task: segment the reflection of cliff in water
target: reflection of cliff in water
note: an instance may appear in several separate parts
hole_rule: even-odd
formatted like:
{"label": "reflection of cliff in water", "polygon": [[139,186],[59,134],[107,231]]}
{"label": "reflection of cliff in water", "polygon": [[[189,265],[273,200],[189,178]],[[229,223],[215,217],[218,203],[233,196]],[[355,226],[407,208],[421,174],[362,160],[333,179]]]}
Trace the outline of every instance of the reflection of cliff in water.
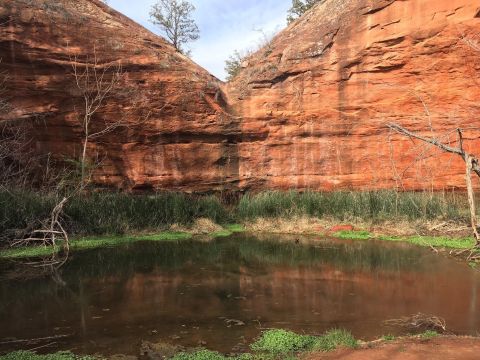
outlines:
{"label": "reflection of cliff in water", "polygon": [[48,279],[22,282],[3,282],[0,286],[0,318],[2,325],[0,338],[15,337],[19,338],[49,336],[58,332],[76,334],[64,343],[66,348],[76,347],[88,352],[115,352],[136,353],[140,340],[165,341],[191,346],[205,340],[207,347],[228,352],[238,345],[247,343],[259,333],[259,327],[279,327],[316,334],[333,327],[343,327],[353,332],[357,337],[368,338],[400,331],[382,326],[384,320],[420,312],[444,316],[451,331],[474,334],[479,328],[478,274],[466,266],[440,256],[432,255],[426,250],[400,244],[377,244],[369,242],[318,242],[314,245],[297,245],[290,241],[283,243],[256,240],[245,235],[209,243],[189,242],[156,244],[152,243],[134,244],[119,248],[98,250],[76,253],[61,275],[68,286],[63,287]]}

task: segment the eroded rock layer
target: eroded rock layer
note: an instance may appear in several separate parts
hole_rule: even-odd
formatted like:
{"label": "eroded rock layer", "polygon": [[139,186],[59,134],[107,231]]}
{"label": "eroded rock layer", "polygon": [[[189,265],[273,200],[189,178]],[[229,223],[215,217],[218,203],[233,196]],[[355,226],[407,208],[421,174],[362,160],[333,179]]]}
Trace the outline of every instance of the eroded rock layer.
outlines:
{"label": "eroded rock layer", "polygon": [[6,119],[35,122],[32,144],[39,153],[62,159],[78,159],[82,150],[82,95],[75,83],[72,64],[82,69],[97,56],[99,70],[121,63],[122,80],[92,118],[92,131],[99,131],[118,120],[123,126],[90,140],[87,153],[95,167],[94,180],[98,184],[131,190],[144,189],[195,191],[253,189],[370,189],[391,188],[420,190],[464,187],[464,164],[460,159],[391,132],[386,124],[395,123],[454,144],[457,127],[464,127],[465,146],[479,155],[480,101],[480,5],[470,0],[326,0],[279,34],[264,48],[249,58],[239,76],[231,83],[224,85],[158,37],[97,0],[10,0],[0,2],[0,67],[8,76],[7,85],[11,110]]}
{"label": "eroded rock layer", "polygon": [[97,57],[99,75],[108,67],[107,80],[121,63],[121,79],[92,118],[91,133],[98,132],[115,123],[122,125],[89,141],[87,155],[95,166],[94,179],[99,184],[127,189],[161,189],[195,191],[235,188],[238,169],[234,145],[238,132],[236,123],[225,113],[218,80],[187,58],[176,51],[162,39],[97,0],[9,0],[0,2],[0,48],[1,68],[8,76],[7,84],[12,111],[8,114],[8,118],[36,122],[32,142],[40,154],[50,154],[57,158],[78,159],[82,151],[83,133],[81,123],[85,104],[74,77],[72,64],[76,62],[79,74],[85,70],[85,64],[93,65]]}
{"label": "eroded rock layer", "polygon": [[240,74],[228,87],[229,100],[242,119],[241,134],[256,134],[255,142],[244,141],[239,147],[241,184],[247,184],[254,178],[266,188],[363,189],[393,188],[406,189],[440,189],[464,186],[465,166],[460,158],[447,155],[389,131],[387,124],[396,123],[427,136],[435,136],[446,142],[456,140],[455,128],[467,128],[465,135],[469,149],[479,155],[480,99],[480,3],[469,0],[326,0],[278,35],[269,44],[246,61]]}

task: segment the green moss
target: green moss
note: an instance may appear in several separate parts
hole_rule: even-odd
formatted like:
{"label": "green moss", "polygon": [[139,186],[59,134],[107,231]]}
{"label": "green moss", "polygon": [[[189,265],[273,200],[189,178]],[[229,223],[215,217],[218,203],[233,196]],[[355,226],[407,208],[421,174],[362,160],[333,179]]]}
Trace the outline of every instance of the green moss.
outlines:
{"label": "green moss", "polygon": [[27,247],[17,248],[5,249],[0,251],[0,258],[10,259],[21,258],[26,258],[41,257],[48,256],[58,251],[59,247],[51,248],[53,247],[38,246],[33,247]]}
{"label": "green moss", "polygon": [[357,342],[351,334],[345,330],[339,329],[333,329],[320,336],[300,335],[290,331],[284,330],[274,329],[263,332],[259,339],[251,345],[251,349],[256,352],[274,354],[274,355],[283,354],[291,354],[300,352],[316,350],[317,351],[332,351],[339,347],[344,347],[353,348],[357,347]]}
{"label": "green moss", "polygon": [[342,239],[363,240],[367,240],[373,237],[372,236],[368,231],[340,231],[333,234],[334,237]]}
{"label": "green moss", "polygon": [[430,339],[439,336],[439,334],[435,331],[431,330],[427,330],[419,335],[422,339]]}
{"label": "green moss", "polygon": [[307,335],[300,335],[290,331],[279,329],[271,329],[263,332],[259,339],[249,346],[253,351],[270,353],[275,354],[285,354],[311,350],[316,342],[316,337]]}
{"label": "green moss", "polygon": [[224,360],[229,359],[220,353],[207,350],[197,350],[199,351],[191,352],[192,353],[187,352],[183,352],[175,355],[171,360]]}
{"label": "green moss", "polygon": [[352,334],[347,331],[343,329],[334,329],[330,330],[320,337],[317,338],[312,350],[332,351],[340,347],[352,348],[356,348],[358,345],[357,341]]}
{"label": "green moss", "polygon": [[17,351],[1,356],[0,355],[0,360],[97,360],[99,359],[91,356],[79,356],[74,354],[70,352],[59,352],[51,354],[39,355],[33,352],[29,351]]}
{"label": "green moss", "polygon": [[[117,237],[90,237],[70,240],[70,250],[80,250],[107,247],[111,247],[138,241],[177,241],[190,239],[193,235],[183,232],[164,232],[156,234],[150,235],[145,235]],[[60,251],[62,247],[60,246],[54,247],[36,246],[34,247],[29,247],[8,249],[0,251],[0,258],[22,258],[47,256]]]}
{"label": "green moss", "polygon": [[410,243],[422,246],[431,247],[429,246],[450,248],[457,249],[465,249],[472,248],[475,244],[474,238],[456,238],[438,237],[420,236],[408,237],[407,240]]}
{"label": "green moss", "polygon": [[458,249],[465,249],[472,248],[475,244],[474,238],[453,238],[443,237],[421,236],[402,237],[388,236],[379,236],[375,239],[386,241],[401,241],[425,247],[440,247]]}
{"label": "green moss", "polygon": [[244,232],[245,230],[244,226],[240,224],[228,224],[223,226],[223,230],[218,231],[211,234],[210,235],[215,238],[232,236],[232,234],[237,233]]}
{"label": "green moss", "polygon": [[245,231],[245,227],[241,224],[228,224],[223,226],[225,229],[233,233],[238,233],[243,232]]}
{"label": "green moss", "polygon": [[384,335],[382,338],[382,340],[387,341],[393,341],[397,338],[393,335]]}
{"label": "green moss", "polygon": [[451,238],[445,237],[423,236],[415,236],[405,237],[381,235],[375,236],[366,231],[341,231],[334,234],[333,236],[341,239],[364,240],[372,239],[386,241],[407,242],[416,245],[427,247],[433,246],[434,247],[440,247],[456,249],[468,249],[474,247],[476,241],[472,238]]}

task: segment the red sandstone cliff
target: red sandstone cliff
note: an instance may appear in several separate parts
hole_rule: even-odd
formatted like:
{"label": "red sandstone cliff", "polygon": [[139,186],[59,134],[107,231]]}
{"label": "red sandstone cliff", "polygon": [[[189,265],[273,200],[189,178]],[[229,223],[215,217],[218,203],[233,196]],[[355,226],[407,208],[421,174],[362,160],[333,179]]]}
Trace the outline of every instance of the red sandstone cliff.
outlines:
{"label": "red sandstone cliff", "polygon": [[[327,0],[276,36],[271,43],[248,59],[248,64],[228,87],[229,99],[237,112],[243,116],[241,130],[243,134],[256,134],[260,141],[242,143],[239,149],[242,185],[256,178],[269,188],[311,188],[315,189],[362,188],[441,189],[447,187],[464,187],[464,165],[460,158],[441,154],[433,149],[414,145],[411,140],[390,133],[385,126],[391,121],[427,135],[441,136],[459,127],[480,127],[480,51],[474,51],[466,41],[480,41],[480,2],[471,0]],[[468,133],[470,151],[480,154],[479,129]],[[442,139],[454,141],[455,135]]]}
{"label": "red sandstone cliff", "polygon": [[230,144],[237,135],[236,125],[223,109],[219,81],[190,60],[176,51],[162,39],[97,0],[0,0],[0,68],[8,74],[8,88],[13,110],[8,117],[35,121],[34,145],[39,152],[78,159],[81,149],[82,129],[78,120],[83,103],[72,73],[71,60],[78,58],[80,72],[88,56],[91,64],[95,48],[100,66],[121,62],[123,75],[121,83],[92,119],[93,127],[100,131],[104,123],[110,123],[121,117],[133,126],[119,128],[108,134],[93,140],[88,150],[89,156],[99,157],[101,167],[95,171],[95,180],[102,184],[125,188],[193,190],[199,191],[233,187],[236,176],[236,156]]}
{"label": "red sandstone cliff", "polygon": [[[88,153],[101,159],[101,167],[95,171],[97,183],[128,189],[161,189],[195,191],[230,189],[298,188],[327,189],[356,188],[392,188],[411,189],[463,187],[463,165],[461,160],[429,148],[413,146],[411,140],[389,133],[385,124],[394,121],[414,130],[441,135],[457,127],[480,127],[479,53],[474,51],[466,40],[480,41],[480,5],[471,0],[327,0],[276,36],[271,43],[252,57],[235,81],[224,86],[204,70],[177,52],[164,41],[97,0],[10,0],[0,2],[0,70],[6,71],[13,110],[7,117],[36,121],[33,143],[39,152],[68,157],[78,157],[81,147],[81,128],[78,121],[78,110],[82,103],[72,75],[71,58],[77,56],[79,61],[93,55],[94,47],[102,63],[111,64],[120,61],[125,75],[120,87],[94,117],[96,127],[125,115],[132,125],[92,141]],[[480,155],[478,132],[466,132],[469,149]]]}

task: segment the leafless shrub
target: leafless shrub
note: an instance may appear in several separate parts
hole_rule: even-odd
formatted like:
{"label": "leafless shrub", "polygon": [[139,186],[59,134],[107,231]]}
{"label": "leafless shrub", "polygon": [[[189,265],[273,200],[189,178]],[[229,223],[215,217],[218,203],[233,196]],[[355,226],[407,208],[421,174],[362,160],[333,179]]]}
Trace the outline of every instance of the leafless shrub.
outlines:
{"label": "leafless shrub", "polygon": [[433,315],[428,315],[421,313],[417,313],[417,314],[409,316],[402,317],[398,319],[393,319],[385,321],[384,323],[389,326],[397,326],[405,328],[411,331],[420,331],[433,330],[441,332],[446,332],[446,323],[444,319]]}

